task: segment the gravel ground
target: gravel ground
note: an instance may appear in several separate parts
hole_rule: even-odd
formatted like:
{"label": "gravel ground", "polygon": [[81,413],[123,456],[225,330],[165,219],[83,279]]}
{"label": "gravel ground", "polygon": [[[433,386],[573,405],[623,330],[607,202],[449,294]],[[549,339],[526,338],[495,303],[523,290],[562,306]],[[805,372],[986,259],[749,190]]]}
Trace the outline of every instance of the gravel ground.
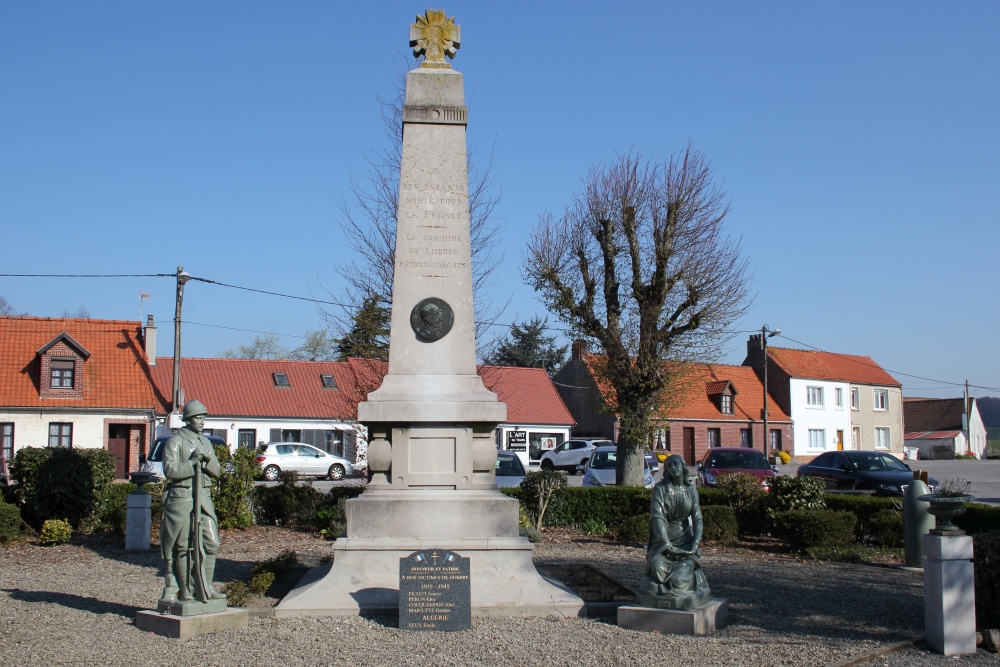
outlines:
{"label": "gravel ground", "polygon": [[[171,640],[139,631],[132,624],[137,611],[153,607],[162,585],[158,552],[128,553],[111,543],[90,539],[49,549],[28,543],[0,549],[0,660],[16,665],[389,665],[759,665],[835,665],[849,662],[877,667],[899,667],[903,665],[998,665],[998,656],[984,652],[963,658],[943,658],[914,647],[862,662],[852,661],[895,643],[916,638],[922,633],[922,574],[892,568],[812,562],[748,551],[717,550],[708,552],[703,560],[713,593],[730,599],[730,624],[714,636],[694,637],[651,634],[620,630],[611,619],[474,619],[472,631],[453,633],[411,633],[398,630],[393,619],[329,618],[275,619],[256,615],[246,631],[231,631],[185,640]],[[330,551],[329,544],[307,535],[276,529],[257,529],[225,536],[217,581],[245,576],[253,562],[273,557],[285,549],[294,549],[303,565],[314,565]],[[537,563],[587,563],[626,586],[635,586],[641,573],[645,550],[578,536],[553,536],[535,547]],[[250,605],[265,609],[277,600],[263,597]]]}

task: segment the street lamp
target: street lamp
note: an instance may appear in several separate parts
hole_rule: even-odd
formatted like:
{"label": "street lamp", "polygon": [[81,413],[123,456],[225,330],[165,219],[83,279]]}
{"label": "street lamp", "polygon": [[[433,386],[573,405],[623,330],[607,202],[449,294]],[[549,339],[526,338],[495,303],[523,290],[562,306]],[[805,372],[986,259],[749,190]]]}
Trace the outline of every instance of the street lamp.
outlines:
{"label": "street lamp", "polygon": [[177,282],[176,291],[175,314],[175,330],[173,360],[172,412],[172,417],[179,413],[179,405],[181,401],[180,391],[181,325],[181,318],[183,295],[183,289],[186,282],[191,279],[190,275],[183,271],[183,267],[178,266],[176,277]]}
{"label": "street lamp", "polygon": [[768,366],[767,351],[767,340],[771,337],[780,335],[781,329],[770,330],[766,323],[761,330],[761,341],[763,365],[763,408],[762,413],[765,448],[765,452],[769,453],[773,446],[769,436],[768,425],[768,389],[767,370]]}

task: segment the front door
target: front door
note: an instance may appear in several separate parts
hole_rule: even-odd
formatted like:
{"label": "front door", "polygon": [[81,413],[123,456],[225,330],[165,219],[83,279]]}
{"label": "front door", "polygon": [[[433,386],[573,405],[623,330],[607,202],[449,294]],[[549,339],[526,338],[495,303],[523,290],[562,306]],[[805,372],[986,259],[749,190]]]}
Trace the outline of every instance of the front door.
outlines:
{"label": "front door", "polygon": [[844,430],[836,430],[837,438],[837,450],[844,450]]}
{"label": "front door", "polygon": [[238,447],[244,447],[251,448],[255,447],[256,439],[256,431],[253,429],[240,429],[238,432]]}
{"label": "front door", "polygon": [[684,427],[683,432],[683,455],[686,463],[690,466],[694,466],[696,462],[695,459],[695,433],[693,427]]}
{"label": "front door", "polygon": [[129,470],[129,425],[111,424],[109,427],[108,449],[114,458],[115,462],[116,479],[127,479]]}

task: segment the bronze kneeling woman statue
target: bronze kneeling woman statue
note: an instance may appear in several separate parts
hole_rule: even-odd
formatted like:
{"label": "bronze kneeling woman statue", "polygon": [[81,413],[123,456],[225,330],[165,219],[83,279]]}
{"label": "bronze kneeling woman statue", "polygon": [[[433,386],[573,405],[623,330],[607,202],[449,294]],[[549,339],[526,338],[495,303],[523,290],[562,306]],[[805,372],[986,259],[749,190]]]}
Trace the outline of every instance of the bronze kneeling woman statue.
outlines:
{"label": "bronze kneeling woman statue", "polygon": [[640,583],[636,603],[646,607],[687,610],[709,602],[712,597],[700,561],[703,523],[698,494],[689,477],[689,468],[681,456],[671,455],[664,463],[663,479],[653,487],[646,573]]}

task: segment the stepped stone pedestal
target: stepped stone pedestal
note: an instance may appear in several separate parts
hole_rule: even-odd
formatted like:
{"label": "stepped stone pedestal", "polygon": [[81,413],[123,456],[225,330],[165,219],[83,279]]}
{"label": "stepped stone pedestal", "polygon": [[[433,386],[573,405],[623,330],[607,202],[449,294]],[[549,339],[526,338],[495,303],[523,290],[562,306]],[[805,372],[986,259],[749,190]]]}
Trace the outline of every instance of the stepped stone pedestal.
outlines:
{"label": "stepped stone pedestal", "polygon": [[399,559],[421,549],[450,550],[470,559],[472,614],[483,616],[579,615],[584,603],[567,589],[541,578],[531,562],[532,544],[519,535],[517,502],[498,492],[495,482],[496,426],[506,419],[506,407],[483,384],[476,371],[466,143],[467,114],[462,75],[451,69],[444,56],[454,57],[459,45],[459,27],[441,11],[429,10],[410,27],[414,54],[426,56],[420,67],[408,73],[405,96],[388,373],[380,387],[358,406],[358,417],[368,430],[368,462],[372,478],[364,494],[347,502],[347,537],[335,541],[333,567],[311,573],[275,610],[277,616],[354,614],[398,610]]}

